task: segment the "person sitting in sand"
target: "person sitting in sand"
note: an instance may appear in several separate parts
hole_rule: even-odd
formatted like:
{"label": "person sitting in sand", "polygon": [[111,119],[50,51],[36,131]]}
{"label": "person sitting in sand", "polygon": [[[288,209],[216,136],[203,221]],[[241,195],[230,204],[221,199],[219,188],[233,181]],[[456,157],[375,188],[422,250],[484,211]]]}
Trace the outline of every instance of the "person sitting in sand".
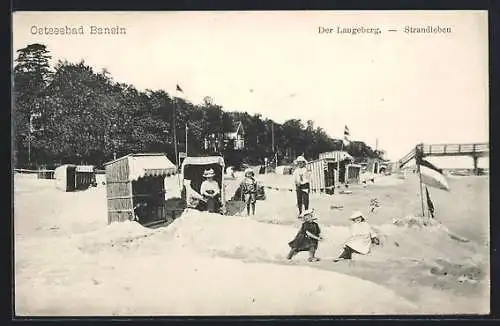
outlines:
{"label": "person sitting in sand", "polygon": [[219,206],[220,190],[218,182],[213,179],[215,174],[213,169],[209,169],[204,171],[203,177],[207,179],[202,182],[200,189],[200,192],[203,197],[206,204],[206,208],[209,212],[213,213],[218,212]]}
{"label": "person sitting in sand", "polygon": [[323,239],[320,235],[321,231],[319,225],[314,221],[318,219],[314,215],[314,209],[309,209],[304,211],[302,215],[304,221],[302,224],[301,228],[293,240],[289,244],[291,249],[287,257],[290,261],[298,252],[305,251],[309,251],[309,256],[308,261],[311,262],[317,261],[320,259],[314,256],[318,247],[318,241],[323,240]]}
{"label": "person sitting in sand", "polygon": [[336,262],[347,259],[348,260],[352,259],[352,255],[353,253],[365,255],[371,252],[372,246],[374,244],[380,244],[379,240],[376,234],[371,227],[366,221],[362,213],[358,211],[352,214],[348,219],[352,221],[350,229],[351,236],[344,245],[344,249],[340,256],[333,261]]}
{"label": "person sitting in sand", "polygon": [[242,198],[246,205],[247,211],[247,215],[250,215],[250,208],[252,211],[252,215],[255,215],[255,210],[257,190],[257,183],[254,177],[254,173],[252,169],[248,168],[245,171],[245,177],[241,185],[241,192]]}

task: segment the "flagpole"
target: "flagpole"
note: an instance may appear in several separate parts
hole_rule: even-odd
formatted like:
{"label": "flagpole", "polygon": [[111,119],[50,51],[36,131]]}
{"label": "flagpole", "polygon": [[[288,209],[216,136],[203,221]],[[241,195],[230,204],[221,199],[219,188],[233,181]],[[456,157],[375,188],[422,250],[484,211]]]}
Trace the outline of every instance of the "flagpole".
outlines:
{"label": "flagpole", "polygon": [[[176,128],[176,110],[177,100],[175,97],[173,104],[173,130],[174,146],[174,150],[176,162],[176,166],[178,171],[179,171],[179,161],[177,145]],[[178,173],[177,172],[179,189],[181,188],[181,186],[180,173]]]}
{"label": "flagpole", "polygon": [[341,150],[338,156],[337,163],[337,173],[338,183],[340,183],[340,164],[341,156],[343,151],[344,145],[344,140],[342,140],[341,146]]}

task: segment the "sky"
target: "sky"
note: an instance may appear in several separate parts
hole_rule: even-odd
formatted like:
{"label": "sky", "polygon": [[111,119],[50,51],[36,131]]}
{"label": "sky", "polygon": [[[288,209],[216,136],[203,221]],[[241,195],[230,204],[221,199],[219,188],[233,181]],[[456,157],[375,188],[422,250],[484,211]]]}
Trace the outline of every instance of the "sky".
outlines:
{"label": "sky", "polygon": [[[246,111],[252,114],[259,113],[280,123],[290,119],[312,120],[332,137],[343,138],[344,126],[348,125],[352,140],[363,141],[375,148],[378,138],[378,146],[387,152],[387,159],[397,160],[421,142],[428,144],[488,142],[488,92],[488,32],[486,11],[390,11],[355,12],[341,11],[285,11],[277,12],[19,12],[13,13],[13,52],[34,42],[45,44],[51,52],[54,62],[59,59],[74,62],[82,60],[99,71],[105,67],[116,81],[132,84],[139,89],[162,89],[174,95],[176,83],[184,89],[183,97],[194,103],[200,103],[204,96],[209,96],[226,110]],[[85,35],[41,35],[34,32],[41,27],[83,27]],[[451,28],[451,33],[423,34],[404,33],[405,26],[438,26]],[[320,28],[380,28],[381,34],[372,33],[358,34],[319,33]],[[92,26],[125,28],[125,33],[120,35],[91,35]],[[468,166],[473,159],[463,158]]]}

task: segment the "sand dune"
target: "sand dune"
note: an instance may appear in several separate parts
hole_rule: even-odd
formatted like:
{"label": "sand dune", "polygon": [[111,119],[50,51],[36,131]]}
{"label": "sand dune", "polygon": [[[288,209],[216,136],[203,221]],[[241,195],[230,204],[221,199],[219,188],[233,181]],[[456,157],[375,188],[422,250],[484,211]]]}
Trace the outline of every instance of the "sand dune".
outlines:
{"label": "sand dune", "polygon": [[[392,226],[391,220],[418,213],[420,203],[411,177],[403,183],[382,186],[353,187],[350,195],[313,195],[310,200],[317,210],[325,241],[320,244],[318,255],[323,260],[313,264],[306,262],[307,253],[298,254],[291,263],[284,258],[288,251],[287,242],[291,240],[300,226],[294,205],[294,193],[269,190],[267,200],[257,202],[257,216],[225,216],[189,211],[166,228],[146,229],[134,222],[107,224],[105,188],[100,187],[73,193],[64,193],[56,190],[51,181],[15,176],[15,290],[16,313],[22,315],[211,315],[326,314],[485,313],[489,312],[488,238],[487,179],[475,177],[452,180],[452,193],[432,192],[440,222],[429,228]],[[383,244],[368,256],[356,256],[352,263],[333,264],[330,259],[337,255],[348,233],[348,222],[345,217],[354,209],[368,210],[368,200],[378,197],[382,205],[374,213],[367,213],[370,223],[379,230]],[[267,175],[265,181],[278,186],[287,182],[282,176]],[[450,232],[467,238],[468,242],[462,243],[449,236]],[[168,189],[175,189],[175,178],[169,178]],[[340,209],[331,209],[332,203],[344,207]],[[460,195],[461,202],[452,199]]]}

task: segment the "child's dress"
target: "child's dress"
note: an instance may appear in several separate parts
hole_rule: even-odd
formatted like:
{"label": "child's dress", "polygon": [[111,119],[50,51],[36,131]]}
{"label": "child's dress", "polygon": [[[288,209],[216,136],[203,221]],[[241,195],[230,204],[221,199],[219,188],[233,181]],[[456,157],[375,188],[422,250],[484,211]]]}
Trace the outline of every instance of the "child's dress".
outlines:
{"label": "child's dress", "polygon": [[246,204],[252,204],[256,202],[257,184],[257,182],[252,178],[246,177],[243,182],[242,185],[242,191],[243,199]]}
{"label": "child's dress", "polygon": [[320,227],[316,222],[312,221],[307,221],[302,224],[301,228],[294,239],[289,243],[290,248],[295,249],[295,251],[303,251],[316,250],[318,246],[318,240],[312,238],[307,235],[306,231],[308,231],[312,234],[318,237],[320,236]]}

